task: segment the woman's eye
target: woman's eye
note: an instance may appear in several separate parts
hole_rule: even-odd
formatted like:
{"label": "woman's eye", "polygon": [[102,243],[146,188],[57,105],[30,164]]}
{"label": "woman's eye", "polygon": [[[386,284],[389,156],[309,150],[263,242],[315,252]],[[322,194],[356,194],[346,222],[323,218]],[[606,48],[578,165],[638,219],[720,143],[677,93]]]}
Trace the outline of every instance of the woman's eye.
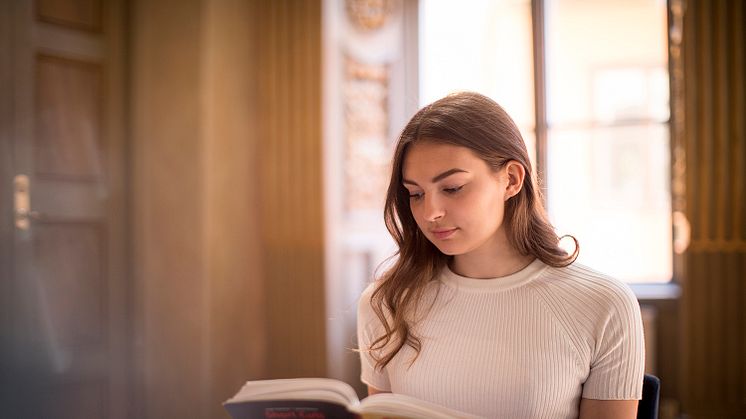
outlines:
{"label": "woman's eye", "polygon": [[463,185],[461,185],[461,186],[449,188],[444,188],[444,190],[446,193],[453,194],[459,192],[463,187]]}
{"label": "woman's eye", "polygon": [[423,195],[422,193],[410,193],[409,195],[410,199],[416,200],[420,199]]}

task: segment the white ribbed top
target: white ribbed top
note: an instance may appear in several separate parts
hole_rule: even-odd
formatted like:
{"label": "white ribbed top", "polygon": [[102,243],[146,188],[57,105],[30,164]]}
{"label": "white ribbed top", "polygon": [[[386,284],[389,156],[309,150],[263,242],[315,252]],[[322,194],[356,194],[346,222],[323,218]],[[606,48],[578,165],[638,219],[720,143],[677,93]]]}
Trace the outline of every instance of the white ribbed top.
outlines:
{"label": "white ribbed top", "polygon": [[[364,383],[379,389],[408,395],[472,414],[493,418],[577,418],[580,398],[619,400],[641,399],[644,368],[644,341],[639,305],[628,285],[577,264],[564,268],[552,268],[536,260],[522,270],[505,277],[490,279],[473,279],[457,275],[447,268],[428,290],[426,296],[428,302],[440,291],[431,309],[413,327],[422,342],[422,349],[416,361],[409,366],[415,352],[407,345],[383,371],[374,371],[374,362],[369,353],[361,352],[361,378]],[[369,303],[375,283],[365,289],[358,307],[358,336],[360,347],[365,350],[383,330]]]}

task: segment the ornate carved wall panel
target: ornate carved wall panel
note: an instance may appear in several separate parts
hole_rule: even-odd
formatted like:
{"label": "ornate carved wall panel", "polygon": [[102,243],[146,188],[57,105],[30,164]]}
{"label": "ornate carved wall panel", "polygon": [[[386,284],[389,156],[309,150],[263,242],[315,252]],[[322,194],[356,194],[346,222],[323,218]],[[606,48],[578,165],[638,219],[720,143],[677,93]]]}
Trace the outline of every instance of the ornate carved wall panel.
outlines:
{"label": "ornate carved wall panel", "polygon": [[391,157],[396,138],[406,121],[417,109],[417,57],[416,36],[417,2],[409,0],[329,0],[324,2],[324,100],[325,218],[327,222],[326,258],[327,264],[327,309],[329,374],[358,386],[361,393],[358,355],[348,349],[356,347],[355,328],[356,303],[362,289],[373,279],[375,268],[393,252],[393,245],[383,223],[382,213],[389,178]]}
{"label": "ornate carved wall panel", "polygon": [[387,169],[390,159],[391,141],[388,137],[389,127],[389,65],[385,63],[379,64],[370,64],[358,61],[348,54],[345,58],[345,71],[344,98],[346,131],[345,140],[344,172],[345,186],[345,209],[348,214],[358,211],[374,211],[382,208],[388,182]]}

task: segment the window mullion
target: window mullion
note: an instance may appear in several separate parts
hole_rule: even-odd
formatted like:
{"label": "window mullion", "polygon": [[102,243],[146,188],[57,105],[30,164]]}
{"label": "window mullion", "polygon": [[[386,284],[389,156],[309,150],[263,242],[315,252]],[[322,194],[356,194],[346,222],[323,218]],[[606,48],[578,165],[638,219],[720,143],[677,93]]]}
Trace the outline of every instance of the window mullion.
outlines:
{"label": "window mullion", "polygon": [[548,210],[546,183],[547,169],[547,132],[548,126],[546,104],[546,87],[545,38],[544,33],[545,23],[544,18],[545,0],[531,0],[533,52],[535,118],[536,178],[542,193],[543,203]]}

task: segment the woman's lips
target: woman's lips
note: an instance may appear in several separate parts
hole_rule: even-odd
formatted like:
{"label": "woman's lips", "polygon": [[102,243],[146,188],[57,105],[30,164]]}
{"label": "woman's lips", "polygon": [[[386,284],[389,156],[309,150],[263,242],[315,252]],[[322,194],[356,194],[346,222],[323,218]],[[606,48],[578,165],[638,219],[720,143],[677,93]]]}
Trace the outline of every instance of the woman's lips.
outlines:
{"label": "woman's lips", "polygon": [[450,236],[456,232],[457,228],[452,228],[454,229],[448,229],[434,230],[430,232],[438,239],[441,240],[449,238]]}

